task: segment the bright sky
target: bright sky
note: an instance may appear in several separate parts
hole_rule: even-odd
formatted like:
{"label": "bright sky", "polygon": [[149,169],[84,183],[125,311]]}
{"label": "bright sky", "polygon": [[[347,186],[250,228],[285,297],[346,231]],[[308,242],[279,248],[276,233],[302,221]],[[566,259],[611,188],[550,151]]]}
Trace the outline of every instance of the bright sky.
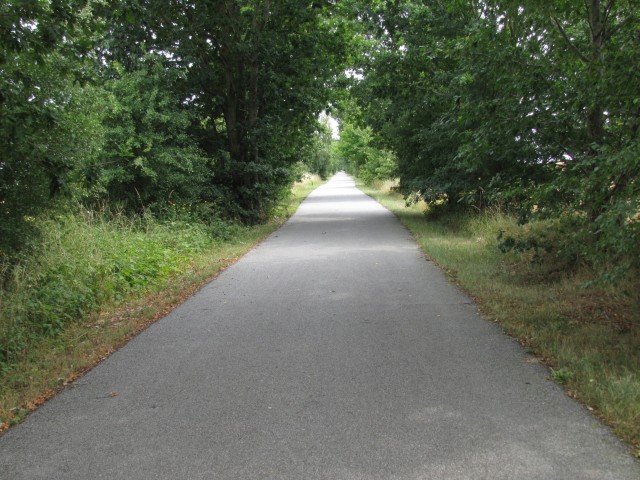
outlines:
{"label": "bright sky", "polygon": [[322,123],[326,119],[328,119],[328,124],[332,131],[332,137],[336,140],[340,139],[339,129],[339,125],[338,121],[329,114],[324,111],[319,114],[319,119]]}

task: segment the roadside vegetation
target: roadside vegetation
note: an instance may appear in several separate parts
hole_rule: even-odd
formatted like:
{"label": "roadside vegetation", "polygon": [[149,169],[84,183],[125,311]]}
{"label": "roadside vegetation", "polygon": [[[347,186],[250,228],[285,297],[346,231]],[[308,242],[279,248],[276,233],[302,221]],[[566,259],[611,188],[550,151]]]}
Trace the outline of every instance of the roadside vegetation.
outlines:
{"label": "roadside vegetation", "polygon": [[0,431],[21,420],[23,416],[80,374],[113,351],[133,335],[166,313],[282,224],[308,194],[322,182],[318,176],[305,175],[301,182],[296,183],[290,196],[283,200],[268,222],[255,226],[245,226],[217,221],[208,224],[175,220],[162,222],[150,217],[132,219],[119,212],[83,212],[33,220],[44,231],[39,243],[12,265],[11,272],[6,272],[0,300]]}
{"label": "roadside vegetation", "polygon": [[[631,274],[615,285],[592,283],[600,274],[587,266],[567,269],[566,261],[554,253],[541,251],[535,254],[529,252],[501,251],[500,231],[522,236],[527,229],[517,223],[517,218],[497,210],[439,215],[422,203],[407,205],[405,198],[392,189],[398,182],[377,180],[372,186],[358,185],[366,192],[394,212],[413,234],[427,256],[437,263],[454,283],[470,294],[478,303],[485,318],[498,323],[540,361],[550,367],[550,378],[562,385],[570,396],[579,400],[611,426],[619,437],[635,447],[636,455],[640,455],[640,296],[640,278]],[[530,227],[543,229],[546,236],[563,236],[562,226],[544,223]]]}

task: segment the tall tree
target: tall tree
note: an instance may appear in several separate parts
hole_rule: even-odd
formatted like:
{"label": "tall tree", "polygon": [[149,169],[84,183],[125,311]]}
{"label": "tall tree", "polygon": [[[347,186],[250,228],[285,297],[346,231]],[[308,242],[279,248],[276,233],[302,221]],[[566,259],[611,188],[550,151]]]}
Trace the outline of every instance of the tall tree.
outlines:
{"label": "tall tree", "polygon": [[427,203],[450,206],[471,205],[480,208],[495,202],[520,212],[523,219],[534,216],[562,216],[570,213],[579,226],[574,239],[585,256],[595,259],[616,258],[627,264],[637,263],[631,253],[640,239],[637,213],[640,208],[638,121],[639,117],[640,79],[637,66],[640,62],[639,12],[629,0],[588,0],[579,4],[569,1],[540,2],[533,0],[498,2],[423,1],[403,0],[386,4],[379,2],[354,2],[365,29],[363,34],[373,44],[361,63],[364,77],[351,91],[363,108],[365,121],[379,138],[397,152],[402,189],[408,194],[417,192]]}
{"label": "tall tree", "polygon": [[155,2],[123,1],[119,9],[113,11],[114,24],[107,55],[119,54],[125,66],[135,67],[130,55],[141,56],[143,50],[161,53],[166,56],[169,68],[182,68],[187,74],[187,87],[183,93],[185,102],[197,111],[206,126],[197,133],[204,151],[216,158],[215,174],[216,184],[234,198],[238,215],[248,221],[262,220],[289,180],[287,173],[315,128],[317,115],[327,106],[331,81],[343,68],[347,37],[339,19],[332,16],[336,7],[331,1],[322,1],[306,4],[290,0],[275,2],[268,0],[225,0],[216,2],[178,2],[160,6]]}
{"label": "tall tree", "polygon": [[56,155],[55,146],[61,143],[52,142],[51,132],[57,128],[59,118],[69,100],[68,91],[79,70],[74,40],[79,37],[78,16],[86,2],[80,0],[42,1],[20,1],[8,0],[0,3],[0,249],[19,246],[23,240],[21,233],[28,224],[24,222],[24,216],[35,212],[47,205],[51,197],[60,191],[71,166],[63,156]]}

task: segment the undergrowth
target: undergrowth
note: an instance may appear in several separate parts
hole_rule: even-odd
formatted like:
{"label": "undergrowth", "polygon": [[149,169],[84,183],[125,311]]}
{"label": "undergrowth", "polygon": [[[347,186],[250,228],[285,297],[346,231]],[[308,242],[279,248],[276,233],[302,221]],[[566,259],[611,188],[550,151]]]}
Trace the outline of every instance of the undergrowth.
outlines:
{"label": "undergrowth", "polygon": [[[425,215],[424,205],[407,206],[403,198],[393,192],[391,183],[361,188],[394,212],[411,231],[427,255],[442,267],[451,279],[475,298],[486,318],[497,322],[531,352],[542,358],[550,368],[550,378],[563,385],[569,395],[579,400],[609,424],[620,437],[635,447],[636,454],[640,454],[640,296],[640,279],[631,272],[614,285],[599,281],[602,273],[579,261],[580,246],[564,241],[563,230],[570,227],[570,221],[550,221],[524,226],[518,225],[516,219],[497,210],[471,214],[447,214],[431,217]],[[504,239],[508,236],[521,242],[520,248],[504,248]]]}
{"label": "undergrowth", "polygon": [[161,223],[151,217],[131,219],[119,213],[104,211],[98,213],[82,211],[46,218],[35,219],[34,223],[41,233],[40,242],[8,269],[0,296],[0,371],[6,371],[35,339],[59,335],[69,323],[77,321],[105,304],[118,303],[134,292],[142,292],[151,286],[158,287],[168,278],[181,272],[193,257],[219,240],[210,225],[175,222]]}

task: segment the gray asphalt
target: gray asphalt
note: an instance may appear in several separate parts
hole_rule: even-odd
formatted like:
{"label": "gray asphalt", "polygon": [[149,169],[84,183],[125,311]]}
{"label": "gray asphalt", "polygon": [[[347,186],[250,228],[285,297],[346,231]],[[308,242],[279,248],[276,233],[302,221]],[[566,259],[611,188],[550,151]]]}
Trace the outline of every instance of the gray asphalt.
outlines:
{"label": "gray asphalt", "polygon": [[340,174],[310,195],[286,225],[173,312],[161,320],[0,438],[0,479],[14,479],[330,479],[341,480],[364,479],[640,479],[640,465],[617,439],[581,406],[570,399],[548,377],[548,372],[494,325],[480,318],[472,301],[448,283],[438,269],[423,257],[410,235],[388,211],[356,189],[350,177]]}

